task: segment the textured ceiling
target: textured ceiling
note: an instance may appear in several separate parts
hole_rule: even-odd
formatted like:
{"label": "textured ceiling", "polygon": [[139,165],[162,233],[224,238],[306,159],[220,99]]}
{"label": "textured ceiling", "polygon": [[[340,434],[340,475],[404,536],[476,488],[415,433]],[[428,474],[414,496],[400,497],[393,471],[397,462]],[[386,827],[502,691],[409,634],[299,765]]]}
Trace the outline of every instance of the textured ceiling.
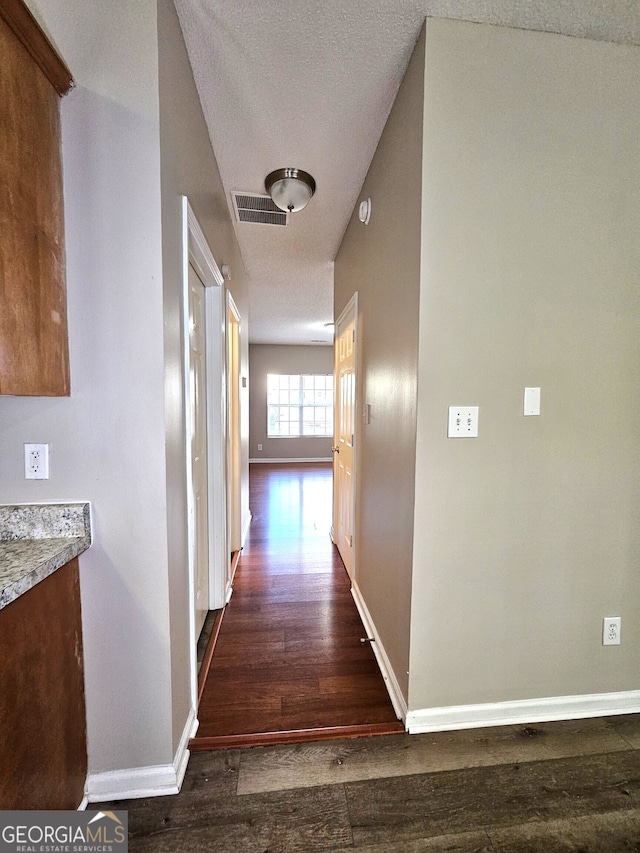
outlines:
{"label": "textured ceiling", "polygon": [[318,190],[306,209],[291,216],[288,228],[236,222],[236,231],[249,279],[250,340],[254,343],[308,344],[320,340],[330,343],[333,335],[323,324],[332,320],[333,261],[425,16],[453,18],[640,45],[640,0],[319,0],[175,0],[209,131],[230,206],[230,191],[264,192],[264,177],[273,169],[288,166],[306,169],[316,178]]}

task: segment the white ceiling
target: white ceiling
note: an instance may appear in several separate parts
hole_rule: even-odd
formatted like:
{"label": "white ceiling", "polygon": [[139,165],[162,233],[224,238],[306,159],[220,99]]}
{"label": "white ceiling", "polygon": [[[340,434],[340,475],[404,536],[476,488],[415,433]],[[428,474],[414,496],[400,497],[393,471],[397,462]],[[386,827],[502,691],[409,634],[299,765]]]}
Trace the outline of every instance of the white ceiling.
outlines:
{"label": "white ceiling", "polygon": [[332,330],[323,325],[332,320],[333,262],[425,16],[454,18],[640,45],[640,0],[175,0],[209,131],[230,206],[231,190],[264,193],[264,176],[280,167],[301,167],[315,177],[318,190],[306,209],[291,216],[288,228],[236,222],[236,232],[249,279],[250,342],[300,344],[332,340]]}

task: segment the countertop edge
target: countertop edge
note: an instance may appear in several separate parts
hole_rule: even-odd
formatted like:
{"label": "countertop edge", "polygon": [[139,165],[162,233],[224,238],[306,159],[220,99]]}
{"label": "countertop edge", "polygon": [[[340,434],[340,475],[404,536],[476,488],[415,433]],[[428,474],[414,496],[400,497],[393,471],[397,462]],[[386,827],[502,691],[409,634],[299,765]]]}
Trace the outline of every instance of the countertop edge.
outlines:
{"label": "countertop edge", "polygon": [[0,550],[7,549],[0,559],[0,611],[64,565],[92,547],[93,538],[91,502],[86,501],[67,501],[33,504],[0,504]]}
{"label": "countertop edge", "polygon": [[70,538],[54,555],[12,582],[0,591],[0,610],[12,602],[67,563],[87,550],[91,545],[91,538],[89,534],[82,537]]}

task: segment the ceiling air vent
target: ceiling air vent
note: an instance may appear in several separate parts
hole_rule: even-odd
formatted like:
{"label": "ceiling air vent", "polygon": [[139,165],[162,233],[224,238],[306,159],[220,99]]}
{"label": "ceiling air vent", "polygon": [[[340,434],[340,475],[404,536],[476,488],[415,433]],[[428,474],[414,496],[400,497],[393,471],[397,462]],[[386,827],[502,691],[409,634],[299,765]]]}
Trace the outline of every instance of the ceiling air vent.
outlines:
{"label": "ceiling air vent", "polygon": [[238,221],[260,224],[287,226],[289,214],[277,207],[269,196],[232,191],[232,196],[235,213]]}

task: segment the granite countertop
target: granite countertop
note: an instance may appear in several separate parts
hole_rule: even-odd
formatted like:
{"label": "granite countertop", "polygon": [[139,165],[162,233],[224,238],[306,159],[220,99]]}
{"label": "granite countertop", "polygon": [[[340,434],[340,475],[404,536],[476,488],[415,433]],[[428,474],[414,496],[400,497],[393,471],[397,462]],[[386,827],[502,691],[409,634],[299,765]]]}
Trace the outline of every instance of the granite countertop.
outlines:
{"label": "granite countertop", "polygon": [[0,610],[6,606],[56,570],[91,547],[91,520],[89,503],[62,503],[56,504],[0,505]]}

